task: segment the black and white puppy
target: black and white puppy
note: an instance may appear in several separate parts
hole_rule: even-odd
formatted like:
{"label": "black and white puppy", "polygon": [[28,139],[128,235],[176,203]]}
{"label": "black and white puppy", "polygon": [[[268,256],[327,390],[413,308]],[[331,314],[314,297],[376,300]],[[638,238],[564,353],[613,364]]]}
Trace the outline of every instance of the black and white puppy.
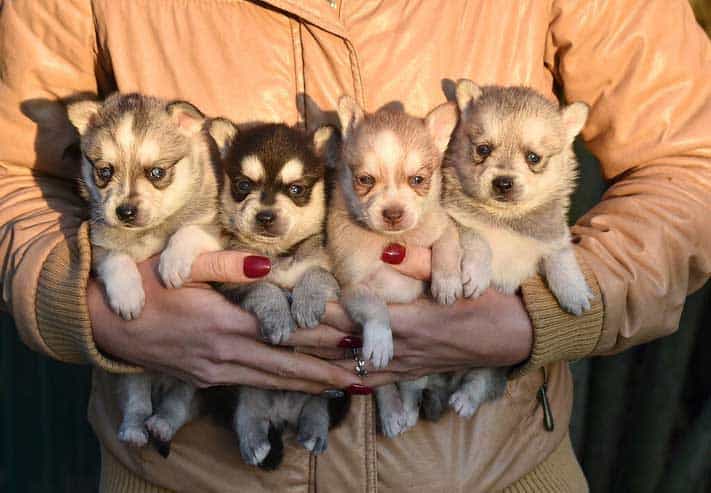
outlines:
{"label": "black and white puppy", "polygon": [[[332,127],[322,127],[311,134],[282,124],[264,124],[239,132],[233,123],[224,119],[214,119],[209,126],[220,153],[224,177],[220,198],[220,219],[227,236],[225,248],[251,252],[271,258],[272,270],[263,280],[250,284],[223,283],[214,285],[224,296],[255,315],[259,322],[262,338],[274,344],[283,343],[297,327],[315,327],[323,316],[327,301],[338,299],[338,284],[330,272],[331,265],[324,248],[324,227],[326,212],[326,171],[324,154],[334,136]],[[239,437],[241,454],[246,463],[274,469],[281,461],[282,431],[287,428],[296,429],[297,442],[316,455],[326,450],[329,428],[336,415],[329,411],[329,399],[298,392],[265,390],[242,385],[237,391],[237,403],[232,424]]]}

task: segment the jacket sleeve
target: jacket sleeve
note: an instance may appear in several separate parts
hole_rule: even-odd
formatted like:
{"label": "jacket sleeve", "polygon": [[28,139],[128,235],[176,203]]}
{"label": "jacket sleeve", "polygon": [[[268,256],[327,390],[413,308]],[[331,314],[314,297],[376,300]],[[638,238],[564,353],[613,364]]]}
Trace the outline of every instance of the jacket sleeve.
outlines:
{"label": "jacket sleeve", "polygon": [[97,93],[96,52],[93,18],[88,0],[58,0],[41,2],[17,0],[2,4],[0,12],[0,275],[2,307],[13,316],[21,338],[31,348],[63,361],[77,363],[91,362],[114,371],[129,371],[131,367],[107,358],[98,351],[93,341],[85,294],[90,268],[90,250],[85,219],[86,207],[76,193],[77,161],[63,160],[63,151],[77,138],[67,119],[61,99],[85,92]]}
{"label": "jacket sleeve", "polygon": [[549,361],[613,353],[676,331],[686,296],[704,285],[711,273],[711,78],[711,46],[706,35],[697,24],[687,1],[648,2],[641,0],[613,0],[605,2],[558,1],[553,7],[546,61],[564,90],[566,101],[586,101],[592,109],[582,136],[601,164],[603,175],[610,185],[600,202],[581,218],[572,230],[578,240],[577,255],[589,269],[588,279],[599,286],[605,312],[596,328],[585,315],[579,320],[564,315],[542,294],[540,280],[531,280],[522,290],[535,327],[533,355],[523,369],[541,366]]}

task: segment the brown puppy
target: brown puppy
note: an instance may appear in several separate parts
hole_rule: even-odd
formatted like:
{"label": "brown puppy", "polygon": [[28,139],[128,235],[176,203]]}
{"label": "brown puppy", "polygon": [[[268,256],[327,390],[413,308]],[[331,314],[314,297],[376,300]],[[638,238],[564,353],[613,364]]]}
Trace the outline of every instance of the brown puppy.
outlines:
{"label": "brown puppy", "polygon": [[[363,328],[363,356],[378,368],[385,367],[393,355],[393,340],[386,303],[405,303],[413,301],[425,292],[425,283],[406,276],[380,260],[383,249],[391,243],[432,248],[432,294],[441,303],[453,303],[461,294],[460,258],[456,229],[440,205],[442,156],[456,122],[456,108],[451,104],[445,104],[435,109],[424,119],[415,118],[403,112],[384,109],[367,116],[352,98],[343,96],[339,102],[338,112],[343,135],[342,149],[337,164],[337,181],[327,224],[328,246],[334,265],[334,273],[341,286],[342,294],[341,301],[351,318]],[[413,382],[403,382],[400,386],[401,396],[394,384],[375,389],[383,432],[389,436],[397,435],[416,422],[419,411],[419,400],[427,381],[427,377]]]}

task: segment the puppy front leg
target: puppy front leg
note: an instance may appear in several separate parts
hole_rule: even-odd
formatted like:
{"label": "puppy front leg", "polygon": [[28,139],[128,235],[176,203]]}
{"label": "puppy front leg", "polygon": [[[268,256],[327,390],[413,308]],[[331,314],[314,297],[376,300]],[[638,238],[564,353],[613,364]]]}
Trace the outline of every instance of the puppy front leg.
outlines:
{"label": "puppy front leg", "polygon": [[297,430],[297,440],[301,445],[312,453],[319,454],[327,450],[328,443],[328,433],[330,418],[329,419],[328,401],[326,398],[318,396],[308,396],[300,414],[298,419]]}
{"label": "puppy front leg", "polygon": [[441,237],[432,245],[432,261],[431,292],[434,299],[441,304],[451,304],[461,297],[463,290],[462,283],[461,264],[462,256],[458,230],[451,220]]}
{"label": "puppy front leg", "polygon": [[568,245],[543,258],[543,269],[549,288],[553,293],[563,309],[577,316],[590,309],[592,300],[594,296],[592,291],[588,285],[577,261],[572,246]]}
{"label": "puppy front leg", "polygon": [[457,391],[452,394],[449,401],[451,407],[462,417],[468,417],[473,415],[483,403],[500,397],[504,392],[506,385],[506,368],[478,368],[469,371],[465,374],[462,383]]}
{"label": "puppy front leg", "polygon": [[92,253],[96,272],[104,285],[109,303],[113,311],[126,320],[131,320],[138,317],[145,303],[145,296],[142,283],[142,279],[135,261],[127,254],[116,251],[111,251],[95,246]]}
{"label": "puppy front leg", "polygon": [[473,230],[465,228],[460,228],[460,238],[462,249],[462,262],[461,266],[463,290],[464,297],[469,298],[475,298],[481,295],[490,285],[492,274],[492,254],[491,249],[487,241]]}
{"label": "puppy front leg", "polygon": [[160,277],[167,288],[178,288],[190,280],[191,268],[196,257],[202,253],[217,251],[223,249],[219,228],[212,225],[189,225],[181,228],[172,235],[167,246],[160,256],[159,269]]}
{"label": "puppy front leg", "polygon": [[363,328],[363,344],[362,353],[364,358],[370,361],[377,368],[384,368],[392,358],[394,350],[388,310],[386,304],[366,287],[362,285],[356,285],[345,289],[342,298],[342,303],[351,319]]}
{"label": "puppy front leg", "polygon": [[327,302],[338,299],[339,287],[335,277],[329,272],[322,268],[318,267],[309,270],[305,273],[293,289],[291,310],[294,318],[298,326],[310,328],[316,327],[319,323],[325,312]]}
{"label": "puppy front leg", "polygon": [[122,442],[135,447],[143,447],[148,442],[148,433],[145,426],[145,421],[152,413],[151,390],[153,377],[147,373],[123,375],[117,377],[118,381],[119,404],[122,411],[122,421],[118,431],[118,439]]}
{"label": "puppy front leg", "polygon": [[239,304],[242,308],[254,314],[260,324],[260,329],[263,337],[273,344],[280,344],[287,340],[296,327],[295,323],[292,317],[289,302],[284,291],[276,285],[266,282],[259,282],[252,284],[239,286],[234,288],[224,284],[217,288],[229,299]]}
{"label": "puppy front leg", "polygon": [[171,379],[169,390],[163,395],[158,405],[158,409],[146,422],[146,427],[151,435],[156,439],[167,444],[172,440],[176,432],[188,421],[193,417],[194,406],[193,401],[196,390],[194,386],[186,382],[176,379]]}

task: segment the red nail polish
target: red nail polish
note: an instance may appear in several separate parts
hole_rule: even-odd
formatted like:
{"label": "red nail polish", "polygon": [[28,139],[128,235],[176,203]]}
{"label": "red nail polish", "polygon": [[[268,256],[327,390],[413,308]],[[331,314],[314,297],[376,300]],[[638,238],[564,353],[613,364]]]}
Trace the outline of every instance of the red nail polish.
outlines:
{"label": "red nail polish", "polygon": [[359,336],[345,336],[338,344],[338,348],[361,348],[363,344],[362,338]]}
{"label": "red nail polish", "polygon": [[381,260],[387,263],[396,265],[402,263],[404,259],[406,254],[406,250],[404,246],[399,244],[394,243],[388,245],[383,251],[381,256]]}
{"label": "red nail polish", "polygon": [[249,278],[257,278],[266,276],[271,271],[271,265],[270,261],[267,257],[250,255],[245,258],[243,264],[243,270],[245,275]]}
{"label": "red nail polish", "polygon": [[367,386],[359,384],[351,384],[345,391],[350,395],[369,395],[373,393],[373,389]]}

